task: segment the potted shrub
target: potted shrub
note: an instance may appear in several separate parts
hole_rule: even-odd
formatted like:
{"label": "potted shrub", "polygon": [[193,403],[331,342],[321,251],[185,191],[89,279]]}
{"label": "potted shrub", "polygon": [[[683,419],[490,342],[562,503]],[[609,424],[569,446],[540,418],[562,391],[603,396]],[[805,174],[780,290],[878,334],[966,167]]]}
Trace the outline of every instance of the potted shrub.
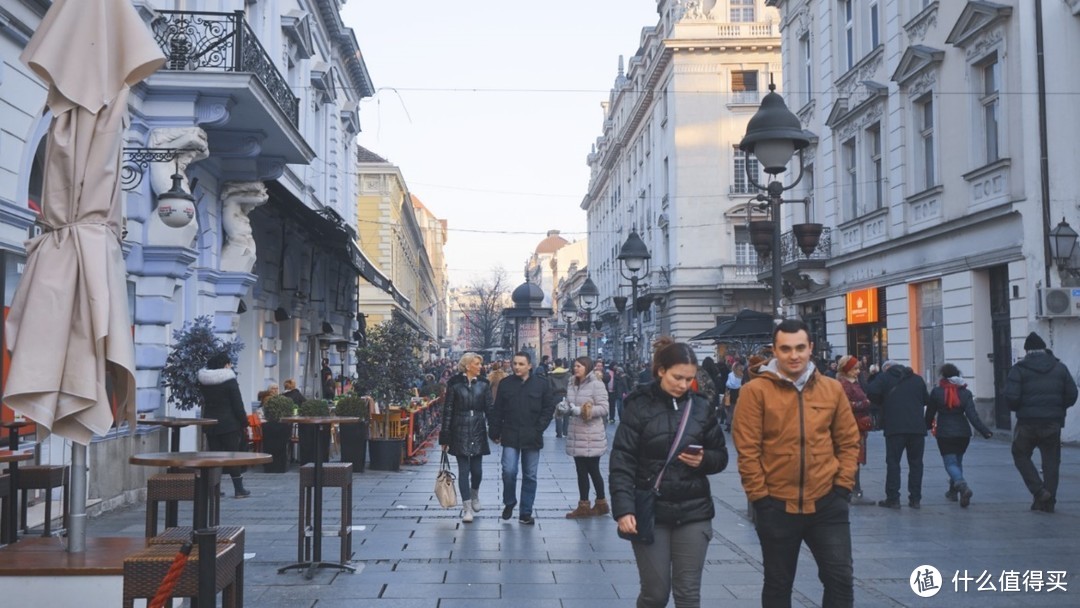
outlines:
{"label": "potted shrub", "polygon": [[264,472],[271,473],[285,473],[288,467],[288,450],[291,438],[291,423],[280,422],[281,418],[291,416],[293,412],[294,404],[291,399],[282,395],[278,395],[269,399],[262,407],[265,420],[262,425],[263,433],[263,449],[273,457],[274,462],[264,465]]}
{"label": "potted shrub", "polygon": [[[299,430],[299,457],[301,465],[315,462],[316,434],[318,430],[318,439],[321,443],[322,461],[328,462],[330,439],[330,431],[329,426],[323,428],[310,424],[301,424]],[[299,408],[298,415],[304,417],[324,417],[330,415],[329,404],[323,399],[308,399]]]}
{"label": "potted shrub", "polygon": [[214,334],[211,316],[201,316],[172,332],[172,343],[164,366],[160,372],[160,381],[162,386],[169,389],[167,401],[178,410],[186,411],[203,405],[202,396],[198,388],[197,374],[212,355],[225,351],[229,354],[231,361],[236,364],[239,352],[243,349],[243,344],[237,340],[226,342]]}
{"label": "potted shrub", "polygon": [[369,434],[368,429],[371,397],[362,397],[354,393],[349,393],[336,401],[334,414],[338,416],[357,417],[361,419],[360,424],[339,424],[339,432],[341,456],[341,462],[352,462],[354,472],[365,472],[367,443]]}
{"label": "potted shrub", "polygon": [[369,454],[369,466],[374,470],[399,471],[405,447],[405,438],[391,437],[390,428],[389,403],[407,403],[416,381],[421,375],[421,365],[417,349],[417,333],[401,320],[394,318],[367,330],[366,340],[356,349],[356,389],[358,393],[374,395],[383,407],[382,426],[378,433],[374,432],[368,442]]}

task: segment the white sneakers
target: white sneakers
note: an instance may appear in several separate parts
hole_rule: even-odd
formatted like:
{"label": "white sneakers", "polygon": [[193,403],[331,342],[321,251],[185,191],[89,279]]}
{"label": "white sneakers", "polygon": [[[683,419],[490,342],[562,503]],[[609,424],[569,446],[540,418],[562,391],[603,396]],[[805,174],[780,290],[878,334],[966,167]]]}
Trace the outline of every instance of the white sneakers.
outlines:
{"label": "white sneakers", "polygon": [[472,523],[474,518],[472,509],[471,505],[471,501],[464,501],[462,515],[462,523]]}

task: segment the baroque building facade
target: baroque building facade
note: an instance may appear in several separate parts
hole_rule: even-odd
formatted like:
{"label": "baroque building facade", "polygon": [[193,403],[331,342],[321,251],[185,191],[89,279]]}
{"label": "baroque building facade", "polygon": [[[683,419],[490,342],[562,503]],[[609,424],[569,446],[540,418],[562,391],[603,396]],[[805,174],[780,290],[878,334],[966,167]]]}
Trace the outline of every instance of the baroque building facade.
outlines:
{"label": "baroque building facade", "polygon": [[[1080,4],[1073,2],[890,0],[769,0],[781,13],[786,101],[816,138],[806,153],[806,175],[794,193],[812,198],[813,217],[833,230],[833,254],[823,268],[801,269],[797,263],[785,267],[784,275],[795,287],[787,311],[823,322],[834,354],[855,353],[878,362],[887,357],[908,364],[932,382],[943,362],[955,363],[969,381],[983,418],[1005,430],[1013,422],[1002,394],[1007,370],[1023,354],[1022,343],[1029,332],[1037,331],[1075,374],[1080,356],[1076,255],[1060,270],[1049,257],[1049,232],[1062,220],[1077,224],[1077,206],[1070,181],[1078,151],[1077,124],[1072,108],[1080,77],[1070,64],[1080,43]],[[1080,439],[1080,422],[1070,420],[1063,436]]]}
{"label": "baroque building facade", "polygon": [[[589,273],[601,293],[597,316],[601,318],[607,339],[601,354],[609,359],[628,360],[661,333],[686,341],[715,325],[718,318],[745,308],[766,309],[769,295],[757,278],[757,256],[750,243],[747,227],[748,201],[756,192],[743,170],[747,164],[756,171],[756,162],[736,148],[770,80],[781,81],[779,24],[776,11],[761,0],[712,0],[708,1],[658,0],[659,22],[641,31],[639,49],[625,67],[620,57],[618,75],[603,108],[602,131],[587,158],[592,176],[580,207],[586,212],[589,236]],[[639,284],[640,331],[633,324],[633,305],[618,307],[614,298],[630,296],[630,282],[620,275],[618,252],[632,230],[638,232],[651,253],[650,273]],[[712,344],[694,344],[703,353],[712,353]],[[636,335],[643,339],[636,349],[626,348]]]}
{"label": "baroque building facade", "polygon": [[[315,396],[321,357],[348,368],[350,351],[331,348],[332,343],[349,344],[357,327],[357,282],[378,281],[390,289],[356,244],[356,182],[351,173],[354,140],[359,130],[359,101],[375,92],[354,33],[341,22],[339,0],[131,0],[168,59],[165,66],[132,91],[124,157],[126,227],[123,244],[128,275],[128,298],[136,350],[137,410],[152,415],[198,415],[169,402],[159,379],[176,330],[200,316],[209,316],[216,334],[245,343],[237,367],[241,390],[249,405],[269,383],[293,377],[308,396]],[[0,160],[0,248],[5,306],[9,306],[24,267],[26,235],[34,235],[35,209],[41,199],[44,138],[52,117],[44,107],[46,88],[17,58],[52,3],[47,0],[14,0],[0,5],[0,95],[3,154]],[[90,448],[90,499],[101,498],[107,506],[129,499],[141,485],[93,464],[125,456],[135,443],[119,440],[119,431],[94,440]],[[167,228],[156,211],[158,197],[173,187],[172,173],[180,173],[179,187],[195,198],[194,220],[184,228]],[[55,438],[43,447],[44,460],[63,459],[65,451]],[[195,447],[195,433],[186,432],[183,446]],[[139,440],[155,431],[139,427]]]}

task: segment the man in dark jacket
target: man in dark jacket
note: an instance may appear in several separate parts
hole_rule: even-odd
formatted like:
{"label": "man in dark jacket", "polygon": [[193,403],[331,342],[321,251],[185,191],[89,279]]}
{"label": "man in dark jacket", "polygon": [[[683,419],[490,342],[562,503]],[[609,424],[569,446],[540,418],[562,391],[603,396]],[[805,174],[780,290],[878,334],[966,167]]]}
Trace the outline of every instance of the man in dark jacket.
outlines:
{"label": "man in dark jacket", "polygon": [[929,394],[925,380],[910,368],[890,360],[883,363],[883,370],[867,388],[867,396],[871,402],[882,406],[884,420],[883,427],[886,443],[886,499],[878,502],[879,506],[895,509],[900,509],[900,458],[906,451],[909,471],[908,477],[909,507],[920,509],[926,429],[924,418],[925,407],[929,402]]}
{"label": "man in dark jacket", "polygon": [[[248,417],[229,355],[223,352],[210,357],[205,368],[199,370],[197,374],[198,386],[204,402],[202,410],[202,417],[218,420],[216,424],[205,427],[207,447],[211,451],[246,451]],[[224,470],[231,476],[236,498],[243,498],[251,495],[243,486],[243,467],[229,467]]]}
{"label": "man in dark jacket", "polygon": [[[1076,402],[1078,395],[1077,385],[1066,366],[1050,353],[1041,337],[1032,331],[1023,345],[1027,355],[1015,364],[1008,373],[1005,390],[1005,396],[1011,410],[1016,412],[1016,426],[1012,448],[1014,463],[1034,499],[1031,510],[1054,512],[1059,476],[1061,445],[1060,433],[1065,421],[1066,410]],[[1043,473],[1042,479],[1031,458],[1035,448],[1039,449]]]}
{"label": "man in dark jacket", "polygon": [[531,358],[526,352],[518,352],[514,356],[511,363],[514,374],[502,380],[499,384],[489,428],[490,439],[502,446],[502,472],[504,491],[502,519],[509,520],[517,503],[516,491],[519,462],[522,472],[521,505],[519,512],[519,523],[532,526],[535,522],[532,513],[537,484],[539,453],[543,446],[543,434],[552,419],[556,404],[550,385],[546,378],[531,373]]}

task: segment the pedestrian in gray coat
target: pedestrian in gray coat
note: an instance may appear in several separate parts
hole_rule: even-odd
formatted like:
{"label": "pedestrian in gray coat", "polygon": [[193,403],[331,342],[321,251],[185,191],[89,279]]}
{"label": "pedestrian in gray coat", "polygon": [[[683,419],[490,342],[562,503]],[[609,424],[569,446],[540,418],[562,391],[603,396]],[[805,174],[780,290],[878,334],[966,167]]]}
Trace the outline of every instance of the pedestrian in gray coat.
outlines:
{"label": "pedestrian in gray coat", "polygon": [[[609,514],[610,509],[605,496],[604,482],[600,468],[600,458],[607,450],[606,427],[609,405],[607,388],[598,372],[593,371],[593,362],[587,357],[577,357],[572,367],[572,374],[562,415],[570,418],[565,451],[575,460],[579,493],[578,507],[566,514],[567,519]],[[596,493],[596,504],[590,508],[589,496],[590,478]]]}

